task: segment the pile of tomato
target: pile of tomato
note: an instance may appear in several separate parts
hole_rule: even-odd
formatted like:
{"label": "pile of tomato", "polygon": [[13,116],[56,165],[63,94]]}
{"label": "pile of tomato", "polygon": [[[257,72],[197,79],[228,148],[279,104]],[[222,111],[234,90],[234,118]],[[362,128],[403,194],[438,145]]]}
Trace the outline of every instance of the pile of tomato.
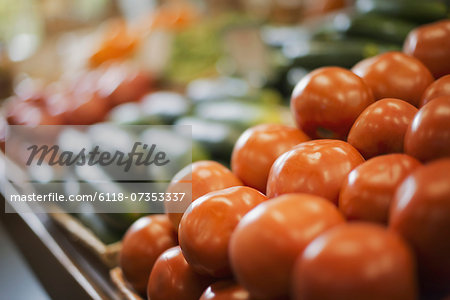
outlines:
{"label": "pile of tomato", "polygon": [[[291,109],[298,128],[269,124],[259,125],[244,132],[234,147],[230,170],[214,161],[196,162],[180,171],[171,182],[167,192],[186,192],[185,208],[168,203],[166,215],[154,215],[141,218],[130,227],[124,238],[120,258],[120,266],[127,281],[133,289],[152,300],[228,299],[375,300],[443,299],[450,296],[450,20],[421,27],[410,33],[403,52],[388,52],[360,62],[351,70],[335,67],[320,68],[312,72],[299,82],[292,94]],[[186,189],[186,181],[192,189]]]}
{"label": "pile of tomato", "polygon": [[129,63],[123,62],[106,64],[100,67],[90,70],[68,75],[69,79],[63,78],[45,87],[37,81],[26,79],[21,82],[16,89],[16,95],[10,98],[6,104],[7,120],[9,124],[34,126],[41,125],[88,125],[103,121],[110,110],[114,107],[123,103],[137,101],[150,91],[154,85],[154,79],[148,73]]}

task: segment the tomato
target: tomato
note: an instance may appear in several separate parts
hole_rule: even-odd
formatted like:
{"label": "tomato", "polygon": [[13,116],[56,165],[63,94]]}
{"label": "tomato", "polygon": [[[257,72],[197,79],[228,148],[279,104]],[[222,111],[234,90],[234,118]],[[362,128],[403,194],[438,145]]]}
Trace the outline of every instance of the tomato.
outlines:
{"label": "tomato", "polygon": [[59,125],[64,124],[64,117],[60,114],[53,114],[48,111],[45,106],[33,102],[23,101],[15,101],[9,105],[7,109],[7,119],[10,124],[17,125],[37,126],[40,125]]}
{"label": "tomato", "polygon": [[319,236],[307,247],[297,261],[294,268],[292,286],[292,299],[311,300],[380,300],[411,300],[418,299],[417,294],[415,266],[414,258],[411,250],[400,236],[378,225],[361,223],[353,223],[336,227]]}
{"label": "tomato", "polygon": [[450,294],[450,177],[450,159],[442,159],[421,167],[412,173],[401,185],[397,190],[390,212],[389,226],[404,237],[412,246],[418,259],[419,277],[426,290],[442,291]]}
{"label": "tomato", "polygon": [[148,284],[147,293],[148,299],[155,300],[198,300],[204,291],[212,281],[212,279],[208,277],[202,276],[194,272],[183,256],[181,249],[177,246],[167,250],[159,256],[155,263],[148,280]]}
{"label": "tomato", "polygon": [[410,104],[398,99],[388,98],[377,101],[365,109],[357,119],[352,127],[348,136],[348,142],[352,145],[367,159],[378,155],[392,153],[399,153],[403,152],[403,143],[405,134],[408,127],[418,110]]}
{"label": "tomato", "polygon": [[305,1],[303,5],[304,6],[304,10],[303,14],[305,18],[315,17],[341,9],[345,8],[348,4],[345,0],[317,0],[313,1]]}
{"label": "tomato", "polygon": [[425,91],[422,97],[421,104],[422,107],[424,105],[435,98],[442,96],[450,96],[450,75],[446,75],[433,82]]}
{"label": "tomato", "polygon": [[153,266],[156,260],[161,253],[177,244],[176,235],[168,218],[164,215],[154,215],[140,218],[132,224],[132,225],[127,231],[122,241],[122,246],[119,258],[119,264],[123,272],[125,278],[136,291],[144,295],[146,291],[148,279]]}
{"label": "tomato", "polygon": [[241,218],[254,207],[268,198],[258,191],[249,187],[239,186],[241,187],[233,187],[209,193],[194,201],[185,212],[181,220],[179,228],[179,240],[182,251],[190,265],[199,273],[217,277],[226,277],[231,275],[231,271],[229,263],[228,250],[229,240],[231,235]]}
{"label": "tomato", "polygon": [[110,108],[107,99],[100,96],[94,92],[79,93],[75,92],[68,97],[72,104],[69,108],[66,115],[67,119],[70,124],[79,125],[89,125],[94,123],[101,122],[105,117]]}
{"label": "tomato", "polygon": [[405,153],[415,157],[424,162],[444,157],[450,156],[450,96],[443,96],[437,98],[423,106],[415,116],[406,133],[404,142],[405,148]]}
{"label": "tomato", "polygon": [[321,138],[346,139],[348,133],[352,125],[360,113],[369,105],[374,101],[373,96],[368,86],[357,76],[345,69],[337,67],[324,67],[316,70],[310,73],[299,82],[294,89],[291,99],[291,108],[298,127],[312,138]]}
{"label": "tomato", "polygon": [[268,175],[273,162],[282,154],[297,145],[309,139],[302,131],[282,124],[262,124],[246,130],[237,141],[234,147],[232,154],[231,166],[233,173],[241,179],[244,184],[265,193]]}
{"label": "tomato", "polygon": [[421,163],[412,157],[405,154],[390,154],[372,158],[358,166],[349,174],[341,189],[339,200],[339,209],[345,215],[348,220],[358,220],[376,222],[383,224],[387,224],[388,218],[389,207],[397,187],[402,183],[403,179],[415,170]]}
{"label": "tomato", "polygon": [[3,116],[4,115],[0,115],[0,150],[4,152],[4,154],[6,150],[5,147],[6,146],[5,143],[6,139],[9,133],[9,126],[6,120]]}
{"label": "tomato", "polygon": [[342,184],[351,170],[364,161],[363,157],[359,153],[355,148],[346,142],[335,140],[315,140],[300,144],[282,155],[276,160],[271,169],[268,180],[267,189],[267,196],[270,198],[289,193],[307,193],[321,196],[337,204],[340,190]]}
{"label": "tomato", "polygon": [[415,57],[421,61],[426,65],[436,78],[450,73],[450,19],[441,21],[421,26],[410,32],[407,37],[404,43],[403,50],[406,53]]}
{"label": "tomato", "polygon": [[363,79],[364,81],[372,90],[376,99],[391,98],[396,98],[405,100],[418,108],[421,97],[426,88],[435,80],[429,70],[418,59],[400,52],[387,52],[371,58],[366,59],[353,66],[352,71]]}
{"label": "tomato", "polygon": [[104,73],[101,76],[98,81],[98,87],[100,96],[108,98],[112,106],[118,105],[127,102],[137,101],[151,90],[153,81],[149,74],[130,65],[122,63],[123,64],[112,64],[103,70]]}
{"label": "tomato", "polygon": [[343,217],[334,205],[322,197],[306,194],[287,194],[262,203],[245,215],[231,236],[229,251],[230,259],[235,277],[240,284],[250,292],[251,296],[257,299],[269,299],[287,296],[291,279],[291,273],[295,259],[312,240],[326,230],[344,222]]}
{"label": "tomato", "polygon": [[227,280],[229,281],[220,281],[215,283],[211,285],[206,289],[202,295],[199,300],[251,300],[250,296],[247,290],[246,290],[241,286],[233,281]]}
{"label": "tomato", "polygon": [[172,180],[167,190],[168,193],[181,192],[186,193],[182,201],[175,202],[171,201],[166,201],[164,204],[170,220],[177,231],[183,213],[191,203],[194,200],[210,192],[224,189],[229,187],[242,185],[242,182],[228,169],[219,163],[212,161],[198,161],[187,166],[177,173]]}

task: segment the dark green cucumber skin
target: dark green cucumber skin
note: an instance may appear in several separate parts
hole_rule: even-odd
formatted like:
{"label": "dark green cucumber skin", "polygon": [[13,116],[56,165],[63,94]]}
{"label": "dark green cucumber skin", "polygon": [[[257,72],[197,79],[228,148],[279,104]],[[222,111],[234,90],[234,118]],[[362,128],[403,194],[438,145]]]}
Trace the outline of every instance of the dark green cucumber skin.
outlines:
{"label": "dark green cucumber skin", "polygon": [[[210,155],[212,159],[226,162],[230,160],[232,150],[236,141],[241,134],[241,130],[228,124],[207,120],[194,116],[180,118],[174,125],[193,125],[193,130],[192,137],[193,141],[197,143]],[[214,130],[218,125],[225,134],[220,136],[214,135]]]}
{"label": "dark green cucumber skin", "polygon": [[349,68],[351,67],[361,60],[387,51],[402,50],[400,45],[364,40],[346,39],[339,41],[312,41],[310,51],[301,55],[292,57],[292,62],[289,67],[295,66],[307,69],[313,69],[328,65]]}
{"label": "dark green cucumber skin", "polygon": [[364,14],[362,15],[358,14],[350,17],[350,26],[343,32],[347,35],[358,36],[377,39],[377,40],[395,43],[402,44],[410,31],[411,31],[419,25],[419,24],[377,14]]}
{"label": "dark green cucumber skin", "polygon": [[399,18],[420,23],[420,24],[427,23],[443,19],[448,18],[449,8],[449,1],[429,0],[357,0],[356,5],[357,10],[362,13],[374,13],[395,18]]}

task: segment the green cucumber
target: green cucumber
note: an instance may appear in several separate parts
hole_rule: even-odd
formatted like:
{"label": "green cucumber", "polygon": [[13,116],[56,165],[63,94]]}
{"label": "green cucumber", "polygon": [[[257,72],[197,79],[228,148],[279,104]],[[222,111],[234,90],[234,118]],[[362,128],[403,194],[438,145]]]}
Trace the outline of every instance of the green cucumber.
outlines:
{"label": "green cucumber", "polygon": [[329,65],[349,68],[364,58],[370,57],[386,51],[401,50],[401,47],[390,43],[382,43],[364,40],[352,39],[350,40],[334,41],[311,41],[297,46],[293,46],[284,49],[284,54],[292,61],[288,68],[299,67],[306,69],[313,69]]}
{"label": "green cucumber", "polygon": [[139,102],[126,103],[118,106],[111,110],[107,119],[112,122],[118,124],[141,125],[168,125],[173,124],[175,120],[189,112],[191,108],[191,104],[189,100],[179,94],[172,92],[156,92],[146,96]]}
{"label": "green cucumber", "polygon": [[340,14],[334,18],[334,25],[336,29],[350,36],[360,36],[366,38],[373,38],[382,41],[390,42],[399,44],[403,44],[404,41],[409,32],[418,26],[417,23],[413,23],[408,21],[393,18],[377,14],[358,14],[351,16]]}
{"label": "green cucumber", "polygon": [[192,125],[192,139],[203,147],[210,154],[212,159],[222,161],[229,161],[231,157],[231,152],[235,143],[242,131],[233,126],[226,124],[203,119],[196,117],[185,117],[178,120],[175,124],[177,126]]}
{"label": "green cucumber", "polygon": [[448,8],[445,2],[433,0],[356,0],[356,7],[358,12],[365,13],[375,13],[396,18],[400,18],[413,21],[413,22],[426,23],[435,21],[449,17],[448,16]]}
{"label": "green cucumber", "polygon": [[197,105],[194,110],[194,116],[211,121],[223,123],[239,128],[243,131],[249,127],[262,123],[277,123],[281,122],[281,117],[278,111],[278,105],[255,103],[232,100],[227,101],[205,102]]}

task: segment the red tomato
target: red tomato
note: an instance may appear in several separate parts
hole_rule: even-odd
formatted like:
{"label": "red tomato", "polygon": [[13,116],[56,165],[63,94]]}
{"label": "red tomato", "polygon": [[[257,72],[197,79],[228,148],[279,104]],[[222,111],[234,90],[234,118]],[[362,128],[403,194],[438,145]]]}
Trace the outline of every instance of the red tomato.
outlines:
{"label": "red tomato", "polygon": [[5,141],[9,131],[9,127],[7,122],[3,115],[0,115],[0,147],[1,151],[5,152]]}
{"label": "red tomato", "polygon": [[228,253],[229,238],[242,217],[254,207],[268,198],[258,191],[249,187],[240,186],[209,193],[194,201],[185,212],[181,220],[179,228],[179,240],[181,248],[186,259],[196,272],[216,277],[226,277],[231,275]]}
{"label": "red tomato", "polygon": [[340,189],[342,184],[351,170],[364,161],[362,157],[356,149],[346,142],[335,140],[315,140],[300,144],[293,149],[283,154],[276,160],[271,169],[268,180],[267,189],[267,196],[270,198],[289,193],[307,193],[321,196],[337,204]]}
{"label": "red tomato", "polygon": [[119,263],[125,278],[137,292],[143,295],[146,293],[147,283],[150,273],[155,262],[159,255],[170,247],[177,246],[176,235],[168,218],[164,215],[154,215],[140,218],[128,229],[122,241],[122,247],[120,252]]}
{"label": "red tomato", "polygon": [[383,224],[387,224],[388,218],[389,207],[397,187],[403,180],[407,176],[421,164],[417,160],[405,154],[392,154],[375,157],[363,163],[351,171],[341,190],[339,200],[339,209],[345,215],[348,220],[359,220],[375,222]]}
{"label": "red tomato", "polygon": [[382,227],[376,225],[360,223],[354,223],[339,226],[332,229],[319,236],[304,250],[303,255],[298,258],[293,271],[292,292],[292,299],[307,300],[412,300],[418,299],[416,283],[415,262],[411,250],[400,236]]}
{"label": "red tomato", "polygon": [[137,101],[151,90],[153,82],[152,78],[146,73],[127,64],[112,64],[105,69],[98,82],[99,88],[99,92],[102,97],[108,98],[110,102],[113,106],[128,102]]}
{"label": "red tomato", "polygon": [[247,290],[246,290],[241,286],[233,281],[220,281],[211,285],[206,289],[202,295],[199,300],[251,300],[250,296]]}
{"label": "red tomato", "polygon": [[198,161],[187,166],[177,173],[172,180],[167,190],[168,193],[186,193],[182,201],[175,202],[171,201],[165,201],[164,204],[170,220],[177,231],[183,213],[191,203],[194,200],[210,192],[224,189],[229,187],[242,185],[242,182],[228,169],[219,163],[212,161]]}
{"label": "red tomato", "polygon": [[443,96],[437,98],[423,106],[415,116],[406,133],[404,142],[405,148],[405,153],[415,157],[424,162],[444,157],[450,156],[450,96]]}
{"label": "red tomato", "polygon": [[310,139],[300,130],[281,124],[263,124],[251,128],[247,130],[240,136],[233,149],[231,165],[233,173],[241,179],[245,185],[255,188],[264,193],[266,192],[266,187],[268,175],[273,162],[282,154],[297,145]]}
{"label": "red tomato", "polygon": [[412,173],[398,188],[390,211],[390,228],[401,234],[412,246],[418,259],[419,274],[420,282],[428,290],[441,291],[450,293],[450,186],[450,159],[442,159],[421,167]]}
{"label": "red tomato", "polygon": [[442,96],[450,96],[450,75],[446,75],[433,82],[425,91],[422,97],[421,103],[421,107],[427,103],[435,98]]}
{"label": "red tomato", "polygon": [[194,272],[183,256],[181,249],[177,246],[169,249],[162,253],[156,261],[150,275],[148,282],[147,293],[148,299],[155,300],[198,300],[207,286],[212,283],[212,279],[208,277],[202,276]]}
{"label": "red tomato", "polygon": [[436,78],[450,73],[450,19],[437,22],[421,26],[410,32],[407,37],[404,43],[403,50],[404,52],[417,58],[426,65]]}
{"label": "red tomato", "polygon": [[95,123],[100,122],[104,119],[110,108],[107,99],[100,96],[94,92],[81,93],[73,92],[69,97],[69,101],[73,104],[69,108],[66,114],[68,122],[75,125],[89,125]]}
{"label": "red tomato", "polygon": [[408,127],[418,110],[410,104],[398,99],[388,98],[377,101],[365,109],[358,118],[353,125],[348,136],[348,142],[352,145],[367,159],[378,155],[392,153],[399,153],[403,152],[403,143],[405,134]]}
{"label": "red tomato", "polygon": [[292,94],[291,101],[291,108],[298,127],[303,130],[306,134],[312,138],[321,138],[346,139],[348,133],[352,125],[360,113],[369,105],[374,101],[372,93],[360,78],[349,71],[345,69],[337,67],[323,67],[312,72],[302,79],[296,86]]}
{"label": "red tomato", "polygon": [[60,114],[52,114],[43,106],[34,102],[22,101],[15,101],[7,106],[7,117],[8,123],[15,125],[25,125],[29,126],[48,125],[59,125],[64,124],[64,117]]}
{"label": "red tomato", "polygon": [[433,82],[434,78],[430,72],[418,59],[400,52],[387,52],[364,60],[355,65],[351,70],[356,74],[361,77],[364,81],[372,90],[376,99],[391,98],[396,98],[405,100],[418,108],[421,97],[426,88]]}
{"label": "red tomato", "polygon": [[251,296],[257,299],[270,299],[287,296],[291,279],[291,273],[295,259],[313,239],[326,230],[345,221],[335,206],[322,197],[306,194],[287,194],[265,202],[259,205],[243,217],[231,237],[229,251],[233,271],[238,282],[250,292]]}

